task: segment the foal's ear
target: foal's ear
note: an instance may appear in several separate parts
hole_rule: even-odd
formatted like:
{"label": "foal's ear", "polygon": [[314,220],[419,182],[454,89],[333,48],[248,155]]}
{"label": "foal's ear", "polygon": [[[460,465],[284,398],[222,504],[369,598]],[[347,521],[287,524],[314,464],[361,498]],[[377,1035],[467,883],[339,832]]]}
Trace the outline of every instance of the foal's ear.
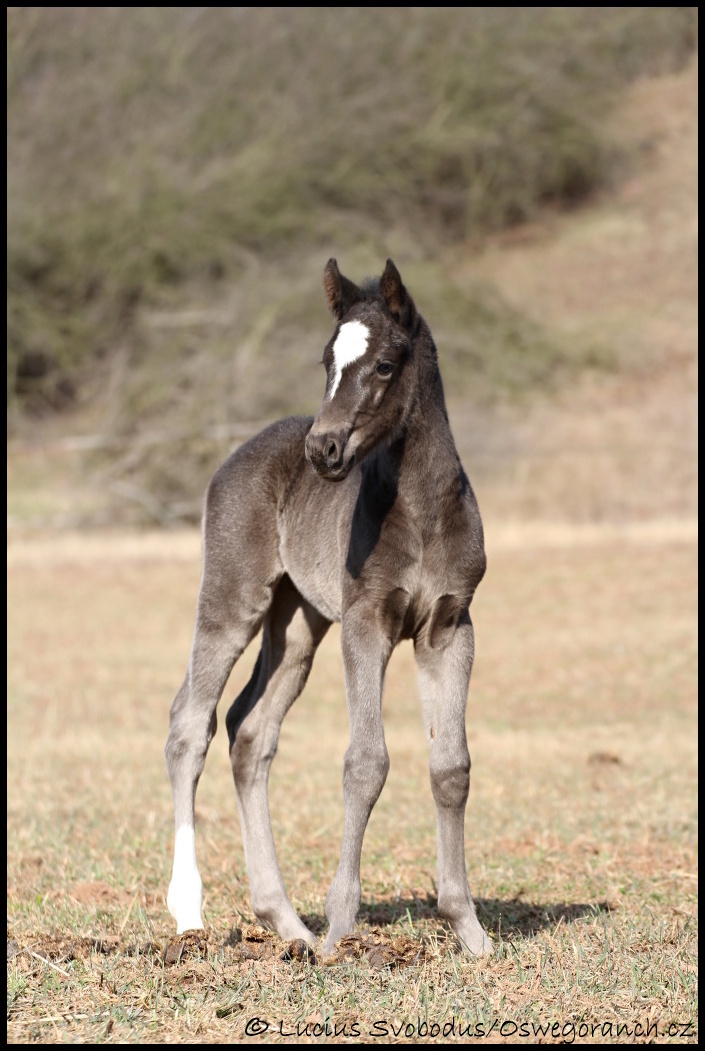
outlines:
{"label": "foal's ear", "polygon": [[410,332],[414,328],[417,318],[416,308],[402,281],[400,274],[393,261],[388,257],[380,282],[380,290],[388,306],[393,319]]}
{"label": "foal's ear", "polygon": [[340,274],[336,259],[330,258],[324,270],[323,282],[329,308],[340,321],[354,304],[363,298],[361,290],[351,281]]}

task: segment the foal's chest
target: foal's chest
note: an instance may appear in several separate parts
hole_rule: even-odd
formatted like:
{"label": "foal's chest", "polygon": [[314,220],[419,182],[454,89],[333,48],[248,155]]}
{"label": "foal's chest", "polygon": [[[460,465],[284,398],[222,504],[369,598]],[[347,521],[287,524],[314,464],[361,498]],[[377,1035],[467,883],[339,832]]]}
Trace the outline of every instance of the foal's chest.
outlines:
{"label": "foal's chest", "polygon": [[445,522],[425,534],[418,526],[391,513],[383,524],[373,547],[366,551],[364,539],[351,540],[350,551],[341,589],[343,619],[347,609],[360,603],[366,606],[382,632],[394,642],[406,638],[423,638],[432,645],[442,645],[448,631],[452,631],[465,613],[484,571],[484,553],[481,533],[476,534],[471,523],[461,513],[451,527]]}

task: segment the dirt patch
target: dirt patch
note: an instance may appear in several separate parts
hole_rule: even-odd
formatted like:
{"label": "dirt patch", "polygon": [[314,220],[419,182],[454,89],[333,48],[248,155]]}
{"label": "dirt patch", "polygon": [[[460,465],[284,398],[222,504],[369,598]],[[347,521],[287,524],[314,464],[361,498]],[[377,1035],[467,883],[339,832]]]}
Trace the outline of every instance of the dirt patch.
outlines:
{"label": "dirt patch", "polygon": [[110,955],[119,951],[119,945],[116,939],[110,939],[79,937],[73,937],[62,934],[38,935],[26,943],[20,951],[25,951],[35,958],[40,958],[53,963],[66,963],[76,959],[86,960],[93,954]]}
{"label": "dirt patch", "polygon": [[[281,942],[272,932],[256,924],[252,924],[231,932],[224,944],[230,958],[237,961],[270,959],[281,955]],[[294,957],[290,953],[289,960]]]}
{"label": "dirt patch", "polygon": [[307,960],[313,962],[314,954],[307,949],[305,943],[296,941],[288,943],[282,953],[282,943],[274,933],[255,923],[241,928],[233,928],[224,940],[211,929],[187,932],[166,944],[161,953],[165,967],[176,967],[205,959],[207,955],[217,956],[224,954],[228,962],[272,960],[277,959],[289,962]]}
{"label": "dirt patch", "polygon": [[[316,963],[316,954],[300,939],[285,944],[283,950],[281,941],[274,933],[256,924],[244,927],[232,930],[226,939],[220,943],[213,931],[191,931],[168,943],[163,954],[164,966],[173,967],[204,959],[208,953],[215,954],[223,951],[230,962],[276,960],[286,963]],[[426,949],[417,939],[402,935],[391,937],[378,928],[371,928],[343,938],[337,945],[335,952],[324,961],[328,965],[353,960],[365,960],[372,968],[402,967],[421,962],[425,957]]]}
{"label": "dirt patch", "polygon": [[186,944],[177,946],[183,953],[174,952],[174,945],[163,946],[149,940],[140,941],[124,940],[114,936],[83,937],[54,932],[47,934],[38,933],[22,941],[15,938],[7,938],[7,959],[16,961],[25,972],[43,961],[54,966],[60,973],[65,966],[73,961],[87,961],[93,956],[123,958],[147,957],[159,962],[178,962],[183,955],[200,957],[196,951],[197,945],[187,937]]}
{"label": "dirt patch", "polygon": [[182,960],[191,959],[201,960],[208,952],[209,942],[209,933],[205,931],[188,931],[177,940],[169,943],[164,950],[163,959],[165,966],[172,966],[180,964]]}
{"label": "dirt patch", "polygon": [[126,904],[132,899],[132,895],[128,892],[111,886],[103,881],[91,881],[75,884],[70,891],[70,897],[79,904],[98,906],[112,906]]}
{"label": "dirt patch", "polygon": [[20,862],[20,867],[22,874],[28,878],[33,874],[39,873],[44,864],[44,859],[41,855],[24,856]]}
{"label": "dirt patch", "polygon": [[323,961],[327,964],[332,964],[356,960],[365,960],[371,968],[378,970],[386,968],[396,968],[422,963],[426,955],[426,947],[416,939],[401,935],[391,938],[380,930],[373,928],[344,937],[336,945],[335,954]]}

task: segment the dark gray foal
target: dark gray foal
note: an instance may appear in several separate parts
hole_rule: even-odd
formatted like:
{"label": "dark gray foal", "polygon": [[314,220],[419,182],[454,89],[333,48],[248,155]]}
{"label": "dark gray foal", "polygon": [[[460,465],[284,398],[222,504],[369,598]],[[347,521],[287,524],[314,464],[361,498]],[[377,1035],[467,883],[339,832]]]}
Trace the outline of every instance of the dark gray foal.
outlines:
{"label": "dark gray foal", "polygon": [[174,798],[176,835],[173,873],[167,901],[180,931],[201,927],[201,880],[195,859],[194,794],[216,726],[216,707],[235,661],[262,626],[262,646],[250,681],[228,711],[226,721],[254,913],[284,939],[316,940],[290,904],[279,869],[268,808],[267,781],[283,718],[304,687],[316,649],[332,621],[340,621],[350,734],[343,775],[345,818],[340,863],[325,903],[330,926],[322,952],[352,931],[360,903],[360,859],[365,828],[390,768],[382,720],[382,684],[391,651],[401,639],[413,639],[419,674],[422,713],[430,748],[430,778],[438,816],[438,907],[468,951],[490,953],[493,947],[479,924],[467,881],[464,851],[464,819],[470,772],[464,712],[475,648],[468,607],[485,570],[482,524],[474,494],[459,460],[448,421],[434,341],[390,259],[381,278],[358,286],[341,275],[334,259],[324,268],[324,291],[338,323],[324,353],[328,385],[316,419],[295,416],[273,424],[235,452],[216,472],[207,491],[203,528],[203,572],[190,666],[172,707],[166,755]]}

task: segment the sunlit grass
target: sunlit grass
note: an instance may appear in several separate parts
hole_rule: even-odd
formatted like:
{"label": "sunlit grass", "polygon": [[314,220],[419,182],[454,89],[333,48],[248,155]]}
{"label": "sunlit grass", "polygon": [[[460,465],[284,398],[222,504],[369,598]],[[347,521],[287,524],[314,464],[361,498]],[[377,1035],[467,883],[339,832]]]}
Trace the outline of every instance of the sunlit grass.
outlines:
{"label": "sunlit grass", "polygon": [[[254,1015],[273,1024],[272,1040],[301,1026],[338,1025],[338,1040],[379,1037],[374,1025],[456,1025],[446,1040],[464,1040],[458,1026],[496,1026],[493,1036],[509,1040],[517,1026],[607,1026],[605,1040],[618,1040],[616,1025],[655,1025],[661,1041],[669,1023],[697,1025],[697,933],[696,548],[690,543],[601,540],[571,548],[532,547],[529,533],[524,544],[493,548],[490,569],[473,605],[478,651],[467,712],[473,770],[466,833],[469,878],[479,913],[498,950],[490,961],[461,957],[435,912],[435,825],[411,646],[401,646],[390,664],[385,695],[385,724],[392,771],[369,825],[363,856],[360,937],[338,965],[282,959],[283,945],[253,924],[225,736],[221,728],[211,748],[197,798],[197,836],[208,932],[202,941],[177,940],[164,903],[173,843],[170,793],[162,753],[169,707],[186,665],[199,575],[198,544],[165,535],[158,542],[93,537],[83,545],[45,540],[15,548],[8,572],[8,1039],[16,1041],[239,1040]],[[285,721],[271,781],[271,807],[282,872],[293,903],[317,933],[325,931],[324,898],[337,864],[342,824],[342,759],[348,737],[338,633],[334,628],[320,649],[307,690]],[[236,666],[219,714],[248,677],[255,653],[251,649]]]}

